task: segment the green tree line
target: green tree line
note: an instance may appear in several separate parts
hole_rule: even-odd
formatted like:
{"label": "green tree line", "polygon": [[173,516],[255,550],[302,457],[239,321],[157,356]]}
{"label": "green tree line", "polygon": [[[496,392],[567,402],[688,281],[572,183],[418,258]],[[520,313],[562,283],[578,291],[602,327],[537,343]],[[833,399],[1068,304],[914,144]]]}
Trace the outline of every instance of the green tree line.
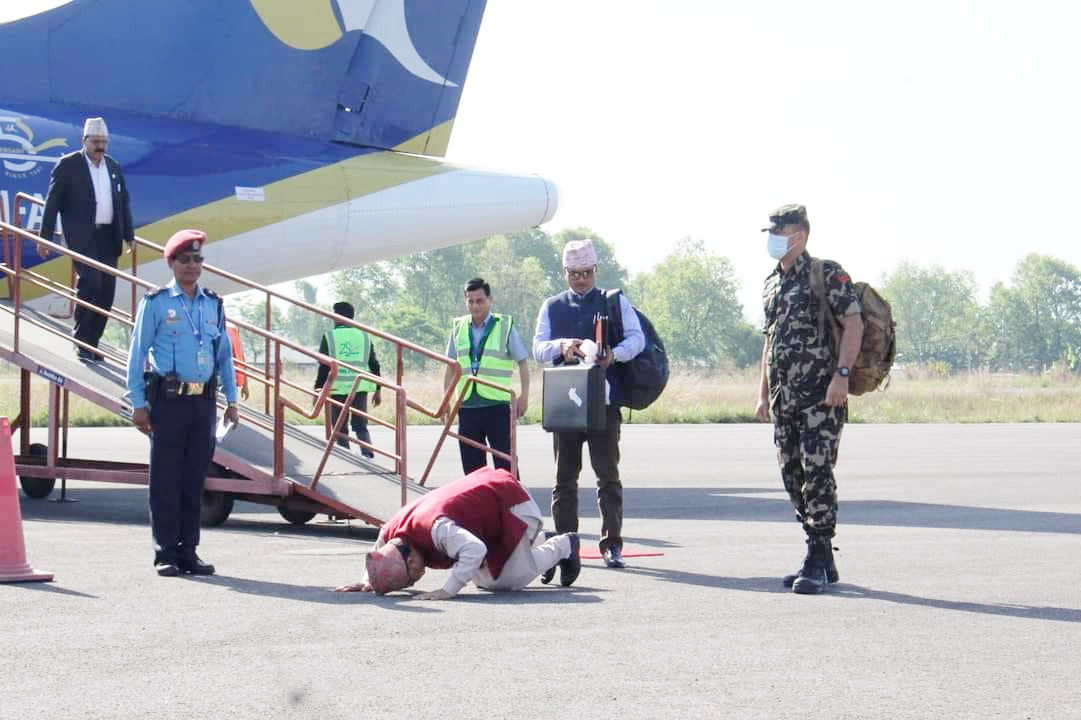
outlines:
{"label": "green tree line", "polygon": [[[415,254],[333,273],[320,292],[309,280],[296,282],[296,296],[314,304],[319,294],[327,308],[338,298],[351,302],[357,309],[356,319],[436,351],[444,350],[453,318],[466,313],[462,292],[468,279],[482,276],[491,286],[495,311],[510,314],[527,345],[532,337],[538,311],[546,298],[566,289],[561,260],[561,249],[568,240],[592,236],[598,255],[598,287],[623,288],[635,305],[648,315],[663,339],[674,366],[746,368],[757,363],[761,347],[761,329],[749,322],[737,296],[741,288],[730,260],[709,251],[701,240],[685,238],[676,242],[669,254],[652,270],[631,276],[617,259],[612,245],[587,228],[574,228],[551,234],[535,229],[495,236],[467,244]],[[875,286],[894,308],[900,363],[937,364],[947,369],[1044,370],[1055,366],[1081,373],[1081,275],[1074,266],[1053,257],[1031,254],[1019,263],[1009,283],[996,283],[984,305],[977,300],[978,289],[972,273],[904,262]],[[317,346],[326,324],[310,314],[273,306],[274,326],[290,338],[309,347]],[[264,324],[265,304],[249,296],[230,309],[251,323]]]}

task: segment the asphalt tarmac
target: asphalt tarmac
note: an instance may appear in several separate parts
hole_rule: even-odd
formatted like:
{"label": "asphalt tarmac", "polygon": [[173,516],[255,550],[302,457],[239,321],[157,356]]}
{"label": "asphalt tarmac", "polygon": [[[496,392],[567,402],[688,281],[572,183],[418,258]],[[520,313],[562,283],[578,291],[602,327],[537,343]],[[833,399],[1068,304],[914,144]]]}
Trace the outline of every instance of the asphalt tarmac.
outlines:
{"label": "asphalt tarmac", "polygon": [[[781,576],[798,568],[805,550],[776,469],[770,425],[624,426],[622,441],[626,547],[664,554],[630,559],[625,571],[589,559],[573,588],[534,585],[519,593],[490,594],[470,586],[452,602],[422,602],[405,592],[384,596],[330,593],[332,586],[357,580],[376,531],[359,523],[288,524],[271,508],[241,503],[225,526],[204,531],[200,555],[219,569],[211,578],[158,578],[153,571],[144,488],[70,482],[67,494],[78,503],[22,500],[27,557],[35,568],[56,573],[54,583],[0,585],[0,718],[621,718],[1081,718],[1081,424],[850,426],[845,429],[837,472],[841,505],[836,557],[842,580],[821,596],[797,596],[781,586]],[[71,455],[142,460],[147,441],[129,428],[73,430]],[[545,509],[554,470],[550,435],[532,426],[520,430],[522,478]],[[581,493],[583,543],[595,547],[599,523],[587,460]],[[435,437],[430,427],[410,430],[411,466],[419,473]],[[460,470],[453,445],[442,452],[432,484],[453,480]],[[440,588],[447,571],[429,571],[415,590]]]}

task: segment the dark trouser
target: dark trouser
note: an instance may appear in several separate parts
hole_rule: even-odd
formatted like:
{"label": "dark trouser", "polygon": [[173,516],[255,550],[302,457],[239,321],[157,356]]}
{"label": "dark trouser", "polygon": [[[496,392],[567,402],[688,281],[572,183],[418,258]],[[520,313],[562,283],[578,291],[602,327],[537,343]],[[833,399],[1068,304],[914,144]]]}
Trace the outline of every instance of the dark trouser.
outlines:
{"label": "dark trouser", "polygon": [[[115,294],[116,276],[75,261],[74,265],[77,275],[77,297],[106,311],[111,310]],[[74,338],[97,348],[106,325],[107,317],[91,309],[76,305],[74,312]],[[91,248],[112,247],[112,225],[94,230]],[[96,250],[91,250],[87,255],[100,262],[116,268],[118,258],[110,253],[105,255]]]}
{"label": "dark trouser", "polygon": [[[472,440],[508,454],[510,453],[510,407],[509,403],[484,407],[461,407],[459,413],[459,434]],[[465,474],[487,465],[487,452],[470,446],[459,441],[460,452],[463,470]],[[511,462],[493,455],[494,467],[510,470]]]}
{"label": "dark trouser", "polygon": [[582,442],[588,442],[591,464],[598,479],[598,502],[602,523],[600,539],[601,552],[611,547],[622,548],[623,491],[618,471],[621,416],[619,407],[608,405],[607,410],[607,429],[599,432],[553,432],[555,458],[557,466],[555,487],[552,496],[552,513],[557,533],[578,532],[578,479],[582,465]]}
{"label": "dark trouser", "polygon": [[210,459],[210,434],[215,410],[212,395],[202,396],[183,396],[173,399],[152,399],[150,414],[152,424],[149,491],[150,518],[155,552],[155,562],[176,562],[181,559],[191,559],[199,542],[201,499]]}
{"label": "dark trouser", "polygon": [[[350,412],[349,422],[354,433],[358,439],[371,444],[371,439],[366,418]],[[367,411],[367,393],[358,392],[354,397],[352,407],[365,412]],[[348,433],[340,433],[336,439],[337,445],[349,448]],[[341,410],[335,405],[329,405],[331,414],[331,421],[332,425],[336,424]],[[331,395],[332,399],[344,403],[349,395]],[[374,453],[370,450],[362,447],[362,454],[366,457],[373,457]]]}
{"label": "dark trouser", "polygon": [[836,526],[837,504],[836,483],[833,472],[838,454],[840,437],[847,414],[847,406],[833,407],[820,403],[803,409],[796,408],[786,409],[775,416],[775,442],[783,482],[798,517],[807,532],[832,536]]}

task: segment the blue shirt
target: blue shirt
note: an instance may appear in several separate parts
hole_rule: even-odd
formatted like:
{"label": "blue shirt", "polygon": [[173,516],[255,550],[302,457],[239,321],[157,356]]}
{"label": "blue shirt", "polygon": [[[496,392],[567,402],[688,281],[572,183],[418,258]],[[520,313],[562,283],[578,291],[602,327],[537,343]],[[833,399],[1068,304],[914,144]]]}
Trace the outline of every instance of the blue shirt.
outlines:
{"label": "blue shirt", "polygon": [[[147,363],[153,373],[164,376],[174,371],[181,382],[207,382],[216,373],[228,403],[236,402],[236,380],[230,343],[225,333],[223,312],[219,312],[220,299],[207,294],[201,287],[197,286],[194,300],[189,299],[174,279],[162,289],[144,297],[140,302],[135,319],[127,370],[128,396],[135,410],[147,406],[144,373]],[[201,353],[205,362],[199,362]]]}

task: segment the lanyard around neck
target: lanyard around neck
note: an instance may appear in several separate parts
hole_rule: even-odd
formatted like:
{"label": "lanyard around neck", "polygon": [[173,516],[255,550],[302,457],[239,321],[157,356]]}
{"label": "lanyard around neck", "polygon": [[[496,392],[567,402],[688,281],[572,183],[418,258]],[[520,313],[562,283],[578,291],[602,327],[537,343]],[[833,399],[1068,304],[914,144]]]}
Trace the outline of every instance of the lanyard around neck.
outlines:
{"label": "lanyard around neck", "polygon": [[468,330],[470,345],[471,373],[475,376],[478,374],[480,364],[487,341],[496,323],[496,319],[494,315],[490,315],[486,324],[485,330],[478,350],[474,342],[474,334],[472,328],[472,322],[470,321]]}
{"label": "lanyard around neck", "polygon": [[186,293],[181,290],[180,298],[182,309],[193,331],[194,335],[201,348],[204,341],[203,335],[200,330],[202,323],[202,306],[198,301],[199,297],[197,288],[195,296],[192,300],[193,307],[198,305],[198,314],[199,320],[198,324],[195,322],[186,302]]}

